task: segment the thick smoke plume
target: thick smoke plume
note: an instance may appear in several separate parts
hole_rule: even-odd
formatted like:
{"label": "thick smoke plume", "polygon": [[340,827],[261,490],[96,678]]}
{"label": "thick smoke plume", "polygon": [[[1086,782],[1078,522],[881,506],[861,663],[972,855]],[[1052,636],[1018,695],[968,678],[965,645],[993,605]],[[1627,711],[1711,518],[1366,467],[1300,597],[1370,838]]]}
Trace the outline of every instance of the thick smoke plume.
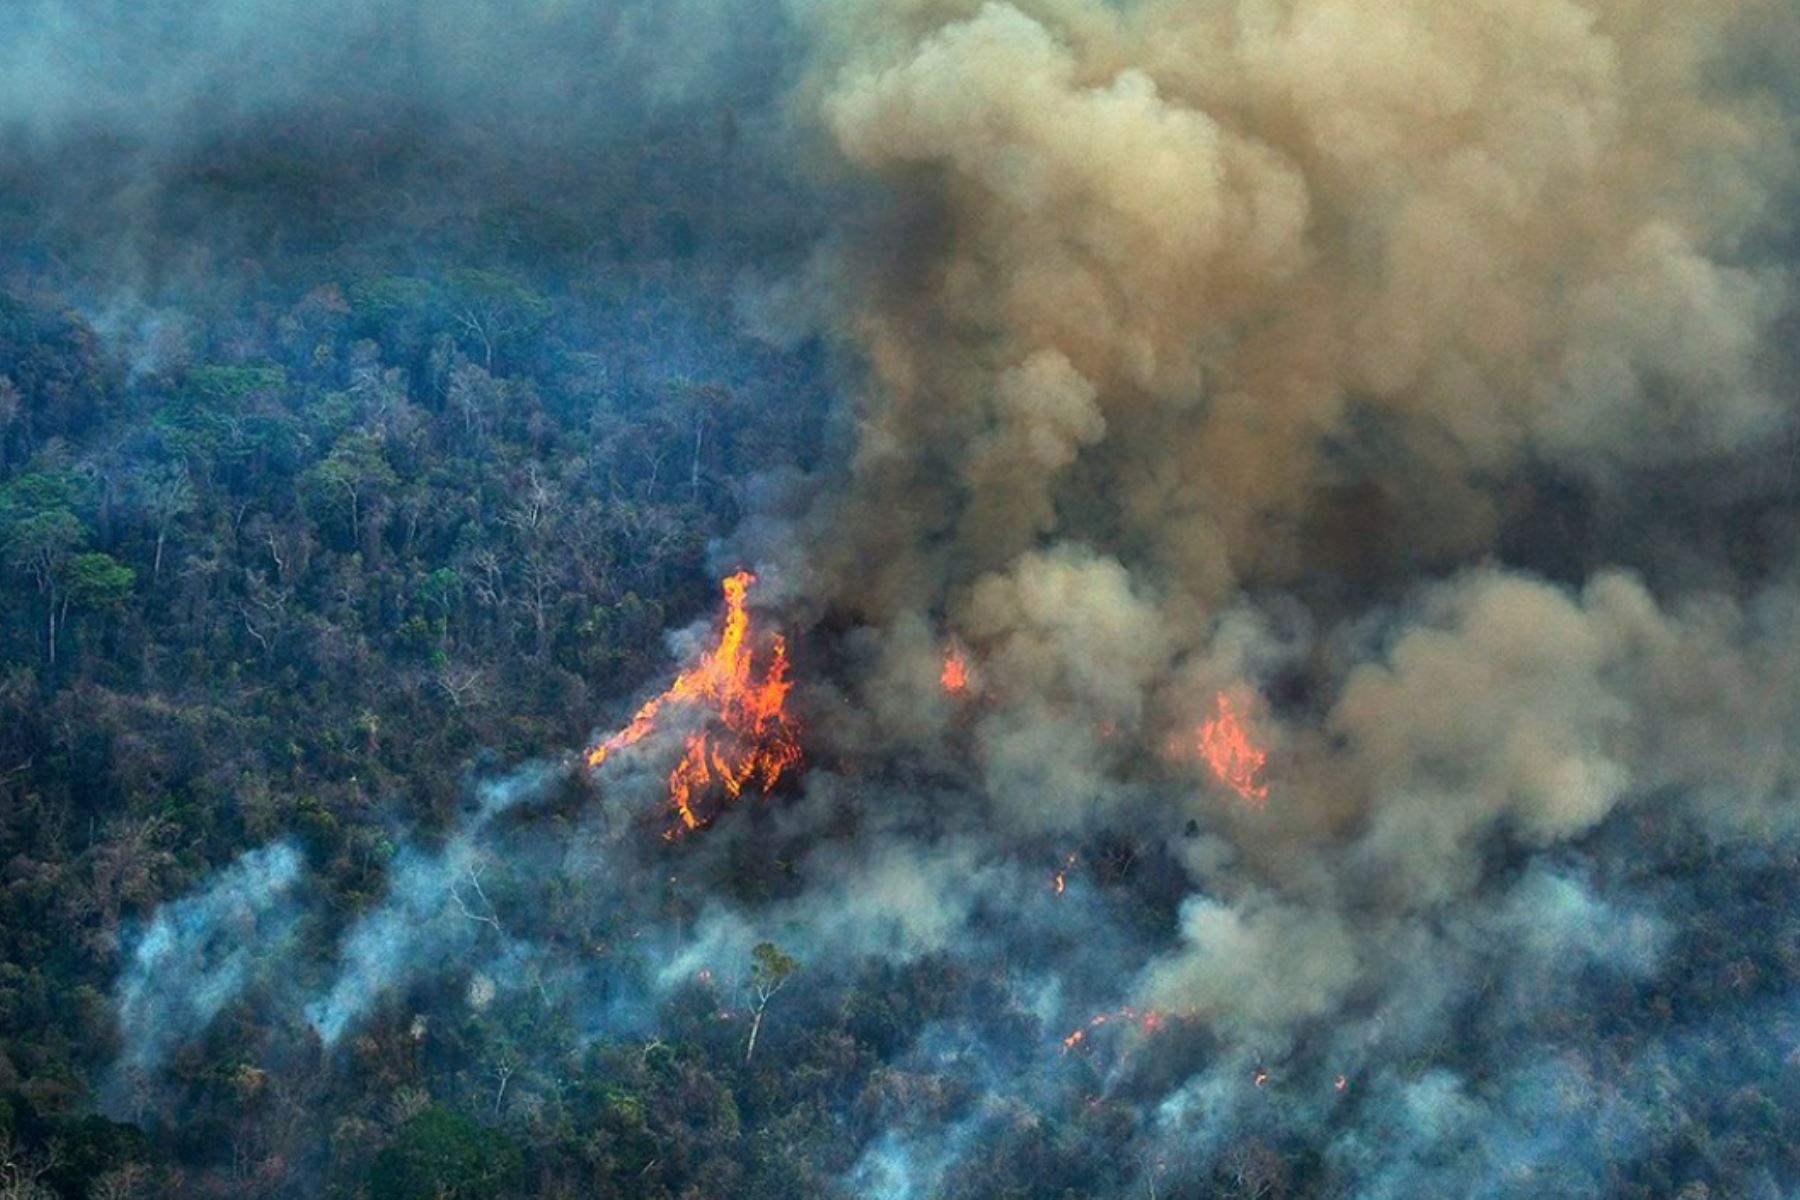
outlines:
{"label": "thick smoke plume", "polygon": [[[1530,1040],[1582,991],[1654,976],[1666,938],[1657,906],[1592,877],[1619,872],[1601,833],[1626,810],[1734,846],[1744,835],[1785,837],[1796,697],[1785,564],[1730,567],[1705,528],[1738,505],[1791,500],[1792,372],[1775,336],[1790,303],[1788,263],[1777,253],[1792,170],[1785,99],[1744,66],[1743,38],[1792,44],[1792,12],[1758,3],[1675,8],[1625,3],[1107,5],[1072,2],[800,5],[815,53],[795,105],[881,198],[867,222],[817,254],[833,331],[866,363],[855,449],[842,484],[801,521],[799,574],[814,605],[874,630],[850,683],[868,720],[855,745],[919,749],[973,772],[963,820],[1005,846],[1129,829],[1177,858],[1187,877],[1173,941],[1117,982],[1118,1001],[1175,1015],[1213,1044],[1147,1119],[1149,1137],[1205,1174],[1234,1137],[1257,1128],[1265,1080],[1285,1076],[1345,1180],[1370,1194],[1416,1194],[1497,1166],[1374,1145],[1347,1088],[1470,1115],[1426,1140],[1443,1146],[1524,1121],[1553,1068],[1512,1066],[1520,1092],[1478,1097],[1463,1078],[1399,1079],[1397,1064],[1475,1018],[1495,1041]],[[1218,693],[1266,695],[1254,719],[1272,761],[1267,811],[1243,809],[1198,777],[1190,741]],[[980,703],[928,693],[946,643],[966,648],[984,687]],[[1583,1144],[1574,1116],[1520,1151],[1527,1182]],[[1600,529],[1585,546],[1558,546],[1546,486],[1561,487]],[[1695,512],[1668,523],[1638,503],[1674,476]],[[1666,846],[1647,833],[1635,852],[1655,860]]]}

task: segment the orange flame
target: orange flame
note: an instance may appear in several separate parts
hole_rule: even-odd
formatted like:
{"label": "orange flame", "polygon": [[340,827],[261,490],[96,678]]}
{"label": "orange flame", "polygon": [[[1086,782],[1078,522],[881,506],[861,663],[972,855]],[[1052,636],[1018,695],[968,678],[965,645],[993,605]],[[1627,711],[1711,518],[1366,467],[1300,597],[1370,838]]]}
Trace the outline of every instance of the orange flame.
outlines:
{"label": "orange flame", "polygon": [[1060,896],[1065,892],[1068,872],[1074,868],[1078,860],[1077,853],[1071,852],[1066,857],[1065,861],[1056,871],[1053,877],[1053,891],[1055,895]]}
{"label": "orange flame", "polygon": [[1140,1032],[1146,1034],[1154,1032],[1162,1025],[1162,1015],[1156,1010],[1139,1011],[1125,1006],[1115,1012],[1097,1014],[1089,1019],[1085,1026],[1079,1027],[1062,1040],[1062,1051],[1065,1055],[1085,1041],[1090,1030],[1096,1029],[1116,1021],[1130,1023]]}
{"label": "orange flame", "polygon": [[654,729],[665,706],[706,707],[720,729],[703,728],[686,736],[685,751],[668,776],[670,804],[679,821],[668,837],[703,824],[695,804],[706,788],[717,781],[727,801],[735,800],[752,780],[765,794],[787,770],[801,762],[797,724],[784,708],[791,686],[785,640],[779,634],[771,638],[770,658],[759,683],[752,677],[751,624],[745,598],[756,577],[742,570],[722,581],[727,613],[718,641],[693,668],[678,675],[667,690],[643,704],[628,725],[587,751],[587,766],[597,768],[613,754],[642,740]]}
{"label": "orange flame", "polygon": [[1252,743],[1234,705],[1224,692],[1217,696],[1218,714],[1202,725],[1199,732],[1199,745],[1202,754],[1214,775],[1246,801],[1259,806],[1268,799],[1268,787],[1259,779],[1267,754]]}
{"label": "orange flame", "polygon": [[967,691],[969,684],[969,670],[967,661],[960,647],[953,643],[947,650],[940,676],[940,682],[945,694],[959,695]]}

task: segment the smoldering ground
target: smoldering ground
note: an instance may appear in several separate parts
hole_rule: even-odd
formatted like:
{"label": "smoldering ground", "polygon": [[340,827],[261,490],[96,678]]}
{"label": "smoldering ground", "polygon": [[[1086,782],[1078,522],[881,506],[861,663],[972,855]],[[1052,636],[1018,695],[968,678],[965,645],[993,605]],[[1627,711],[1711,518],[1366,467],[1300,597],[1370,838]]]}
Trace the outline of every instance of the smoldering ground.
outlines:
{"label": "smoldering ground", "polygon": [[[868,974],[949,964],[958,981],[895,1068],[946,1082],[938,1104],[859,1115],[862,1152],[842,1172],[846,1193],[903,1196],[978,1185],[1034,1113],[1104,1127],[1107,1194],[1176,1194],[1306,1167],[1340,1195],[1603,1194],[1746,1085],[1790,1104],[1792,997],[1774,945],[1721,996],[1707,931],[1757,921],[1771,877],[1792,854],[1800,663],[1796,638],[1792,232],[1795,15],[1783,4],[1501,0],[1472,5],[1309,0],[1247,4],[793,0],[758,61],[687,57],[740,19],[696,7],[685,18],[707,34],[652,71],[666,39],[625,37],[634,8],[544,6],[638,66],[645,105],[600,125],[627,144],[661,95],[718,97],[717,80],[749,72],[747,172],[803,182],[789,235],[732,240],[744,328],[830,344],[843,366],[842,450],[804,484],[772,482],[719,562],[758,568],[767,621],[795,637],[810,776],[766,805],[743,804],[669,849],[640,827],[672,748],[652,743],[599,773],[583,806],[496,826],[472,816],[443,849],[396,859],[384,898],[348,932],[311,1013],[326,1042],[363,1021],[468,995],[469,977],[512,980],[524,1003],[577,1011],[589,1037],[647,1034],[682,1005],[742,1013],[729,992],[756,943],[774,939],[802,960],[809,984],[781,1021],[796,1026]],[[567,74],[516,91],[479,59],[434,58],[445,23],[416,14],[424,109],[471,88],[508,120],[579,85]],[[1268,762],[1266,806],[1245,805],[1206,773],[1193,741],[1219,693],[1241,696]],[[25,126],[38,145],[108,121],[150,144],[195,95],[178,77],[128,122],[62,84]],[[308,40],[274,84],[213,80],[259,121],[320,91]],[[550,929],[564,885],[605,913],[576,937]],[[1732,1174],[1753,1195],[1794,1186],[1786,1163],[1750,1160]],[[725,195],[718,230],[769,229],[751,195]],[[948,646],[965,651],[975,686],[946,694],[939,676]],[[549,138],[539,172],[587,142]]]}

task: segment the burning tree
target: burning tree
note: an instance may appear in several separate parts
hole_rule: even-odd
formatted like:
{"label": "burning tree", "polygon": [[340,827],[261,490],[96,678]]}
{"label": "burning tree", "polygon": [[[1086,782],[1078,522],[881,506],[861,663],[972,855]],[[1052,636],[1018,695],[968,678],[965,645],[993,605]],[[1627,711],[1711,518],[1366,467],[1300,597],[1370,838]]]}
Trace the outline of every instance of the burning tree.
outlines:
{"label": "burning tree", "polygon": [[737,798],[747,784],[754,783],[764,794],[801,759],[797,723],[784,707],[791,684],[785,639],[775,634],[759,680],[754,669],[751,618],[745,603],[755,575],[741,570],[722,581],[727,612],[719,638],[694,667],[679,674],[667,690],[643,704],[629,724],[587,752],[588,767],[598,768],[617,752],[644,740],[672,707],[697,711],[700,725],[686,736],[684,754],[668,775],[670,806],[679,821],[668,836],[700,827],[704,820],[696,805],[702,794],[716,782],[728,802]]}

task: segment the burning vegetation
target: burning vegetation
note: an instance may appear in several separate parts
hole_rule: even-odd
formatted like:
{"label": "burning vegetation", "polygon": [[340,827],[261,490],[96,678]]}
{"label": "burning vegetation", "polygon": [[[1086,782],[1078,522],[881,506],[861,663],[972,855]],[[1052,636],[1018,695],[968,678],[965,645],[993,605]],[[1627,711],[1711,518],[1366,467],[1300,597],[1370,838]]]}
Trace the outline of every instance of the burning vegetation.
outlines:
{"label": "burning vegetation", "polygon": [[1261,776],[1268,754],[1253,743],[1236,707],[1226,693],[1219,693],[1216,702],[1216,714],[1200,726],[1198,741],[1200,752],[1215,778],[1248,803],[1260,807],[1267,802],[1269,791]]}
{"label": "burning vegetation", "polygon": [[736,800],[748,784],[766,794],[785,773],[800,763],[799,725],[785,707],[792,686],[785,639],[779,634],[770,635],[766,662],[758,676],[753,659],[755,634],[746,598],[756,576],[741,569],[721,582],[727,611],[717,641],[664,691],[642,705],[629,723],[586,752],[587,765],[596,770],[616,753],[639,743],[655,731],[671,710],[683,710],[697,726],[685,735],[683,753],[667,779],[669,806],[677,821],[665,835],[672,838],[707,823],[713,815],[701,810],[715,784],[721,806]]}
{"label": "burning vegetation", "polygon": [[1091,1032],[1112,1025],[1122,1025],[1135,1029],[1138,1033],[1147,1035],[1156,1032],[1163,1025],[1163,1016],[1158,1010],[1140,1010],[1127,1006],[1114,1011],[1095,1014],[1082,1026],[1077,1028],[1061,1040],[1062,1052],[1066,1054],[1076,1049],[1088,1040]]}
{"label": "burning vegetation", "polygon": [[969,687],[969,666],[965,655],[961,648],[953,643],[947,650],[940,676],[940,683],[943,690],[947,695],[958,696],[965,694]]}

